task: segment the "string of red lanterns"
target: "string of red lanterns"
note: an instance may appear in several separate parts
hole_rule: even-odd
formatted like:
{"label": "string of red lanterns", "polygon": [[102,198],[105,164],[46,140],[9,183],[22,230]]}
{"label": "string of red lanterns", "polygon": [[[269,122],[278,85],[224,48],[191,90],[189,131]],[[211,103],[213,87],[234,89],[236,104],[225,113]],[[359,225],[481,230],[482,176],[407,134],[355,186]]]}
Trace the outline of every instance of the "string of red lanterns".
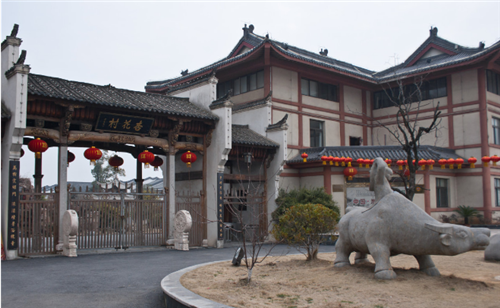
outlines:
{"label": "string of red lanterns", "polygon": [[164,165],[163,164],[163,159],[158,156],[155,156],[155,158],[151,164],[154,168],[154,171],[158,171],[160,166]]}

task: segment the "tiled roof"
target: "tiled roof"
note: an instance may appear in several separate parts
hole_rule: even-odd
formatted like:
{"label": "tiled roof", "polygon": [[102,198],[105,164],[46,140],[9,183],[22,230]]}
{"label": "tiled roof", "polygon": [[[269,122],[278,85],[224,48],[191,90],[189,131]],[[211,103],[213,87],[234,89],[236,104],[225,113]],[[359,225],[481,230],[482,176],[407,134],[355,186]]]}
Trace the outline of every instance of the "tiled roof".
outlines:
{"label": "tiled roof", "polygon": [[[333,58],[309,51],[248,32],[241,38],[228,57],[195,71],[183,76],[162,81],[147,82],[146,89],[157,89],[167,87],[171,85],[194,77],[250,55],[261,47],[265,41],[269,41],[274,48],[282,54],[306,62],[353,75],[375,83],[383,83],[395,78],[411,74],[415,74],[472,60],[491,52],[500,49],[500,41],[487,48],[467,48],[448,41],[437,36],[437,28],[435,33],[430,36],[404,63],[379,72],[368,70]],[[417,62],[410,66],[408,66],[430,43],[454,53],[451,55],[445,54],[435,57],[427,58]],[[254,47],[250,50],[234,57],[230,57],[238,48],[242,43],[246,43]]]}
{"label": "tiled roof", "polygon": [[170,115],[213,120],[218,120],[218,117],[209,111],[201,108],[191,103],[188,98],[180,98],[164,95],[141,92],[122,89],[118,89],[110,85],[104,86],[80,82],[70,81],[62,79],[33,74],[29,74],[28,81],[28,93],[54,99],[59,99],[77,102],[142,111],[162,113]]}
{"label": "tiled roof", "polygon": [[[397,160],[406,160],[407,158],[406,153],[401,146],[341,146],[337,147],[318,147],[301,150],[299,154],[286,162],[291,163],[301,163],[303,161],[300,155],[305,152],[309,155],[306,161],[310,162],[321,161],[321,156],[346,157],[351,157],[354,161],[360,158],[367,159],[373,159],[377,157],[388,158],[394,161]],[[436,162],[440,159],[459,158],[463,158],[456,154],[454,150],[438,147],[424,145],[419,147],[419,159],[434,159]]]}
{"label": "tiled roof", "polygon": [[266,147],[279,148],[279,144],[261,135],[250,129],[248,125],[236,125],[232,124],[232,143],[235,144],[245,145]]}

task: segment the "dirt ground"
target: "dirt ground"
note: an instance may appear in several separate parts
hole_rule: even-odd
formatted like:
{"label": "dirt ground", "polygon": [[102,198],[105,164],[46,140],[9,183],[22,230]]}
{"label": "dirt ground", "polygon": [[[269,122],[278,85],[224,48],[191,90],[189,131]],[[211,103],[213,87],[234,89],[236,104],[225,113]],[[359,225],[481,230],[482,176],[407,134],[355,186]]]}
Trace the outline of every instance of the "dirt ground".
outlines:
{"label": "dirt ground", "polygon": [[[469,307],[500,308],[500,262],[485,262],[483,251],[474,251],[452,257],[448,256],[433,256],[433,260],[441,273],[441,277],[430,277],[417,270],[419,265],[412,256],[403,255],[392,257],[391,262],[398,278],[388,281],[374,279],[374,260],[370,258],[371,263],[341,268],[333,268],[335,253],[320,254],[318,261],[306,262],[303,255],[284,256],[268,258],[254,268],[251,282],[248,286],[242,279],[246,277],[246,268],[244,264],[239,267],[231,266],[231,262],[223,262],[197,269],[182,276],[181,283],[190,290],[206,298],[234,307],[365,307],[379,308],[400,307],[424,308],[431,307]],[[354,253],[351,256],[353,264]]]}

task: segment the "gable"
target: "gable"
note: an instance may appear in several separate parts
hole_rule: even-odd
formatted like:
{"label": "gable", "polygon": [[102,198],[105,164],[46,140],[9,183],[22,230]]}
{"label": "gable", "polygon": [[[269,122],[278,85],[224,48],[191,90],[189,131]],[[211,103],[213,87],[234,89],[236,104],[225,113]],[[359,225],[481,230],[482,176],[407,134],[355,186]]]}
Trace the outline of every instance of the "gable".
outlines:
{"label": "gable", "polygon": [[445,53],[434,48],[432,48],[424,54],[421,58],[421,59],[437,56]]}

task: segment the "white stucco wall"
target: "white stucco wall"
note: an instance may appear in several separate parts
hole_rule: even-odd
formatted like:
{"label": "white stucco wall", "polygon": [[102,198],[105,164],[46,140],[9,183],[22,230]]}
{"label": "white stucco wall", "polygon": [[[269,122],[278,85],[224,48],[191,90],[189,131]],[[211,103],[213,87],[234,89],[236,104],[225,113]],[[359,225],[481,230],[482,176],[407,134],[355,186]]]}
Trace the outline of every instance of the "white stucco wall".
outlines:
{"label": "white stucco wall", "polygon": [[264,90],[263,88],[252,91],[248,92],[247,92],[243,94],[237,95],[231,97],[231,101],[235,104],[254,101],[265,98],[264,97]]}
{"label": "white stucco wall", "polygon": [[344,86],[343,88],[345,109],[346,112],[361,115],[362,113],[362,95],[361,90],[353,87],[348,86]]}
{"label": "white stucco wall", "polygon": [[457,115],[453,117],[453,122],[454,138],[455,146],[477,144],[481,143],[480,126],[479,112],[474,112],[470,113]]}
{"label": "white stucco wall", "polygon": [[298,102],[298,76],[297,72],[292,71],[276,67],[271,67],[272,76],[271,80],[272,84],[271,86],[273,93],[273,97],[280,99],[294,102]]}
{"label": "white stucco wall", "polygon": [[[267,134],[265,130],[271,123],[271,107],[266,105],[262,105],[257,109],[246,110],[241,112],[233,113],[232,117],[233,119],[233,124],[245,125],[249,125],[250,129],[264,136]],[[279,121],[281,119],[276,119],[275,122]]]}
{"label": "white stucco wall", "polygon": [[452,96],[453,104],[463,103],[470,102],[478,100],[478,73],[476,69],[457,73],[452,75]]}
{"label": "white stucco wall", "polygon": [[[287,123],[289,127],[288,129],[287,138],[287,144],[290,145],[298,145],[299,133],[298,118],[298,114],[288,113],[289,115],[288,118]],[[273,110],[273,122],[276,122],[280,120],[284,117],[287,112],[280,111],[276,110]]]}

